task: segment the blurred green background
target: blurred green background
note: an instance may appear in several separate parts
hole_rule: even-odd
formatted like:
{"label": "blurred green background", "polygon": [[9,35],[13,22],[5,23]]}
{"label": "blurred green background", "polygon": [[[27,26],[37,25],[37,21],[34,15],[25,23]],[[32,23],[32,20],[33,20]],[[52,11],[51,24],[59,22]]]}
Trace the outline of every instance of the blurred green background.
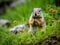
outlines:
{"label": "blurred green background", "polygon": [[[0,27],[0,45],[34,45],[34,43],[38,43],[38,42],[41,43],[40,42],[43,43],[43,41],[45,38],[43,37],[50,36],[53,34],[57,34],[60,35],[60,9],[59,5],[58,8],[55,4],[54,0],[30,0],[29,2],[26,0],[27,1],[23,3],[18,5],[17,3],[16,6],[16,7],[12,9],[11,8],[7,8],[7,12],[4,14],[0,15],[0,19],[4,19],[9,20],[13,22],[16,21],[16,23],[13,23],[8,29],[5,25],[5,27]],[[42,12],[43,12],[46,23],[47,26],[46,29],[47,27],[46,32],[45,34],[43,31],[37,31],[36,35],[35,36],[33,35],[28,34],[27,31],[23,32],[19,32],[16,36],[14,33],[10,32],[9,31],[10,28],[16,25],[21,24],[28,22],[30,16],[34,8],[42,8]],[[41,45],[43,44],[40,44]],[[39,44],[38,44],[38,45],[39,45]]]}

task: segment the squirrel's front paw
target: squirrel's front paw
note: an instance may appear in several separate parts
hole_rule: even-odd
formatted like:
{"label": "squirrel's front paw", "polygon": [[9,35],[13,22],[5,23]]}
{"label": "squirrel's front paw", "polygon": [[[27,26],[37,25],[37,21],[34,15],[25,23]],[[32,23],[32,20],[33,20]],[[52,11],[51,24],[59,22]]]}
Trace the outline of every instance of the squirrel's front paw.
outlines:
{"label": "squirrel's front paw", "polygon": [[33,20],[29,21],[29,25],[33,25],[33,21],[31,21]]}

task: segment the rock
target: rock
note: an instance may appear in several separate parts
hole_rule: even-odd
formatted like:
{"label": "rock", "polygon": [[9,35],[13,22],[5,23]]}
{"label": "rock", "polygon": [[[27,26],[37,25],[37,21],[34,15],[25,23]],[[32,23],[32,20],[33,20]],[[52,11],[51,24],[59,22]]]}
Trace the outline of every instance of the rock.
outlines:
{"label": "rock", "polygon": [[47,45],[60,45],[60,35],[54,34],[50,36],[48,36],[44,39],[46,40],[43,40],[42,44]]}
{"label": "rock", "polygon": [[1,19],[0,22],[0,27],[7,25],[5,26],[9,27],[11,24],[12,23],[8,20],[5,20]]}
{"label": "rock", "polygon": [[26,24],[22,24],[20,25],[14,26],[14,27],[10,29],[10,31],[16,33],[20,31],[21,32],[25,30],[27,25]]}

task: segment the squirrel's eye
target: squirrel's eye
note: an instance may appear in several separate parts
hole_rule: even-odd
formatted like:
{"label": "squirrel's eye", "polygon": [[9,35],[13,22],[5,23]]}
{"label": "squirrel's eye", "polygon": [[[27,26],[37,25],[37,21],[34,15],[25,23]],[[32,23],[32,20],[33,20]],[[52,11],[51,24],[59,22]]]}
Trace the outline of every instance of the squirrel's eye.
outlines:
{"label": "squirrel's eye", "polygon": [[40,13],[40,10],[39,11]]}
{"label": "squirrel's eye", "polygon": [[41,10],[38,11],[41,12]]}

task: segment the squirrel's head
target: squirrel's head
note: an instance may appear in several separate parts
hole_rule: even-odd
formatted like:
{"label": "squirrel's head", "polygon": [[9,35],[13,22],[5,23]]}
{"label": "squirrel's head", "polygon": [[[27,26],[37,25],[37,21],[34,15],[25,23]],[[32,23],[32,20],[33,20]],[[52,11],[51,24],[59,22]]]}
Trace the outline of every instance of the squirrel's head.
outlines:
{"label": "squirrel's head", "polygon": [[42,13],[42,9],[40,8],[34,8],[33,11],[34,16],[41,16]]}

